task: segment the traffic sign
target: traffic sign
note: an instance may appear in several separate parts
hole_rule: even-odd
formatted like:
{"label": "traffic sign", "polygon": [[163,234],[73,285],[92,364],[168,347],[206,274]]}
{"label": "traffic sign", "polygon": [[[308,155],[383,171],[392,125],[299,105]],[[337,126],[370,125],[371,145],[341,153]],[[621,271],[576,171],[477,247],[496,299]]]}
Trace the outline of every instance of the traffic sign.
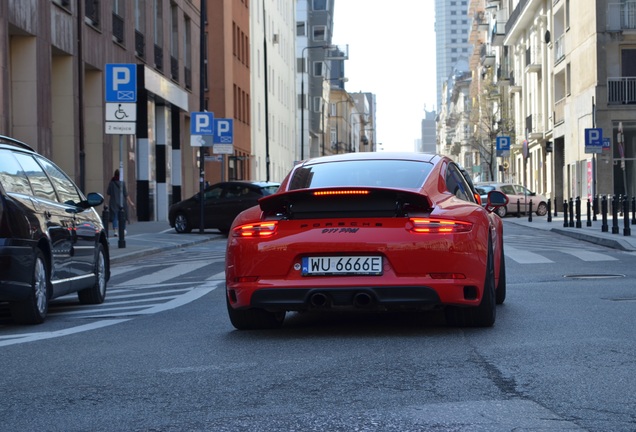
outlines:
{"label": "traffic sign", "polygon": [[214,114],[210,112],[191,112],[191,135],[214,135]]}
{"label": "traffic sign", "polygon": [[136,122],[136,103],[106,103],[106,121],[111,121],[115,122],[117,121],[132,122]]}
{"label": "traffic sign", "polygon": [[108,134],[131,135],[135,135],[136,131],[136,122],[124,122],[118,121],[114,122],[108,121],[105,124],[105,133]]}
{"label": "traffic sign", "polygon": [[106,102],[136,102],[137,98],[136,64],[106,64],[105,72],[106,76],[105,85],[105,94]]}
{"label": "traffic sign", "polygon": [[220,118],[214,120],[214,144],[233,144],[233,120],[231,119]]}
{"label": "traffic sign", "polygon": [[510,150],[511,140],[510,136],[497,136],[496,139],[496,149],[501,151]]}
{"label": "traffic sign", "polygon": [[585,128],[585,153],[602,153],[603,145],[603,136],[601,128]]}

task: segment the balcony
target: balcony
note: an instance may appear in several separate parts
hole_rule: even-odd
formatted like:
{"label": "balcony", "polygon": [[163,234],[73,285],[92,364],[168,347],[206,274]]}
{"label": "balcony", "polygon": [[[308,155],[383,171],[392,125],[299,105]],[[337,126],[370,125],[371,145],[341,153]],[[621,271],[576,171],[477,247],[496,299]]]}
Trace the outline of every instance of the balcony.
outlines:
{"label": "balcony", "polygon": [[484,11],[479,11],[474,13],[474,21],[477,25],[477,29],[480,31],[488,31],[490,27]]}
{"label": "balcony", "polygon": [[537,55],[536,49],[532,48],[527,48],[525,53],[526,67],[526,72],[533,73],[537,73],[541,71],[541,64],[540,57],[541,56]]}
{"label": "balcony", "polygon": [[636,104],[636,77],[619,77],[617,78],[608,78],[607,88],[608,90],[608,104],[614,105],[621,104]]}
{"label": "balcony", "polygon": [[496,57],[494,53],[490,48],[485,45],[482,45],[480,52],[480,54],[481,64],[486,67],[490,67],[494,65],[496,61]]}
{"label": "balcony", "polygon": [[542,121],[542,115],[538,114],[530,115],[526,119],[526,131],[528,135],[528,139],[532,140],[543,139],[543,133],[544,129]]}
{"label": "balcony", "polygon": [[505,38],[505,22],[501,22],[497,21],[493,26],[491,34],[491,45],[496,46],[503,46],[503,42]]}
{"label": "balcony", "polygon": [[608,32],[617,32],[627,30],[636,30],[636,0],[629,0],[624,2],[617,2],[609,3],[607,7],[607,19],[606,28]]}

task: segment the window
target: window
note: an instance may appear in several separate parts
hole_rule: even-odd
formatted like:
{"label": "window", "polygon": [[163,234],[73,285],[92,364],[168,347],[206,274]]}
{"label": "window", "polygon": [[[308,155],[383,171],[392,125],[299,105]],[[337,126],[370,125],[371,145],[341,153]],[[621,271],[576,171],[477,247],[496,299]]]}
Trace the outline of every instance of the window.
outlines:
{"label": "window", "polygon": [[179,35],[178,26],[178,7],[175,3],[171,3],[171,38],[170,42],[171,56],[176,59],[178,59],[178,33]]}
{"label": "window", "polygon": [[446,186],[447,190],[458,198],[470,202],[474,202],[474,198],[471,189],[463,175],[459,169],[455,164],[450,164],[448,167],[445,178]]}
{"label": "window", "polygon": [[314,97],[313,100],[313,111],[316,112],[321,112],[322,108],[322,97]]}
{"label": "window", "polygon": [[316,76],[323,76],[324,74],[324,63],[321,61],[315,61],[313,65],[313,75]]}
{"label": "window", "polygon": [[313,0],[313,10],[326,10],[327,8],[327,4],[326,0]]}
{"label": "window", "polygon": [[17,153],[19,154],[15,154],[16,158],[27,176],[32,187],[34,196],[52,201],[57,201],[57,199],[54,188],[49,179],[31,155]]}
{"label": "window", "polygon": [[296,27],[296,35],[299,36],[306,36],[306,23],[304,22],[297,22]]}
{"label": "window", "polygon": [[61,172],[58,168],[45,159],[37,158],[40,164],[51,180],[53,184],[61,202],[68,204],[77,205],[83,200],[72,183],[65,174]]}
{"label": "window", "polygon": [[330,130],[330,142],[333,148],[337,143],[337,129],[333,127]]}
{"label": "window", "polygon": [[163,46],[162,39],[163,41],[163,19],[162,4],[162,0],[154,0],[154,21],[153,25],[154,29],[154,41],[155,45],[160,47]]}
{"label": "window", "polygon": [[27,178],[21,167],[13,156],[12,152],[5,150],[0,150],[0,185],[1,183],[7,193],[15,193],[28,195],[32,195],[32,191]]}
{"label": "window", "polygon": [[100,4],[99,0],[85,0],[85,16],[88,20],[90,24],[94,26],[98,26],[100,22],[100,18],[99,14]]}
{"label": "window", "polygon": [[314,26],[313,29],[313,35],[312,37],[314,41],[325,41],[326,39],[326,27],[324,26]]}

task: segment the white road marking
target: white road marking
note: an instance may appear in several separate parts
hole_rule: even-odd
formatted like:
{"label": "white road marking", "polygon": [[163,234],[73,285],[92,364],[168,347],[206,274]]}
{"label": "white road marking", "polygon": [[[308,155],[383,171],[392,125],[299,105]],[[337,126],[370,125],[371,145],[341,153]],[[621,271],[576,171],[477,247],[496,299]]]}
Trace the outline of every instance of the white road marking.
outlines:
{"label": "white road marking", "polygon": [[505,256],[510,258],[520,264],[541,264],[552,263],[555,262],[542,256],[542,255],[527,251],[518,249],[509,245],[505,245]]}
{"label": "white road marking", "polygon": [[618,259],[609,255],[590,251],[578,249],[559,249],[560,252],[568,254],[576,257],[584,261],[592,262],[603,261],[617,261]]}

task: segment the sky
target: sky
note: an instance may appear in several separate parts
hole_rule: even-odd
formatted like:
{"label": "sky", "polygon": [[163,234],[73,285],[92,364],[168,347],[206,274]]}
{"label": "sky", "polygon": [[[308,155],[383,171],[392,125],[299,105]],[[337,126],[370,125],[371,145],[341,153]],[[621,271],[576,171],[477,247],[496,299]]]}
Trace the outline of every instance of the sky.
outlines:
{"label": "sky", "polygon": [[333,43],[340,46],[348,45],[349,59],[345,61],[344,74],[348,80],[344,87],[349,93],[369,92],[376,94],[376,135],[379,149],[413,152],[415,140],[421,138],[421,121],[424,117],[424,110],[434,110],[436,101],[435,32],[434,0],[335,0],[334,13]]}

